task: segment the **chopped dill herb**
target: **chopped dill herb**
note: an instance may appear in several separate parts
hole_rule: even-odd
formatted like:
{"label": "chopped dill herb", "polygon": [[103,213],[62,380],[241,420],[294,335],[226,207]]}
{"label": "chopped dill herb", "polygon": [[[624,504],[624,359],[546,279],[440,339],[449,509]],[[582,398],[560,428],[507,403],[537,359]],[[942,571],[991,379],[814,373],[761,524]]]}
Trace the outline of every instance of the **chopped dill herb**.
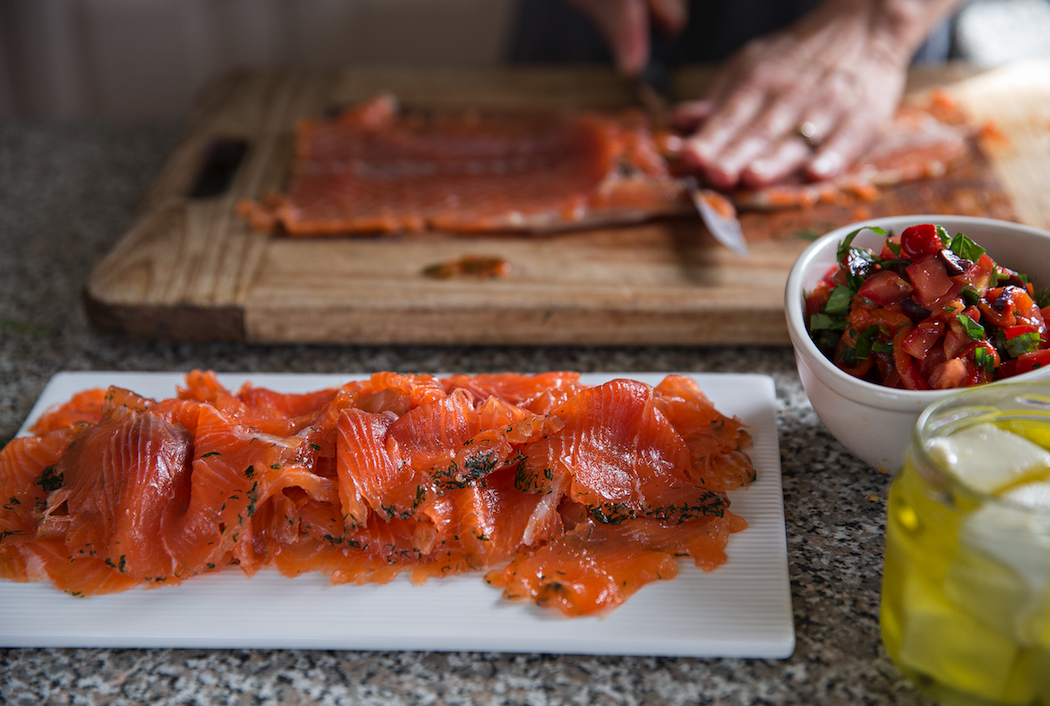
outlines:
{"label": "chopped dill herb", "polygon": [[36,480],[34,483],[46,492],[51,492],[62,487],[64,481],[62,473],[56,473],[54,466],[48,466]]}
{"label": "chopped dill herb", "polygon": [[249,519],[255,514],[257,501],[259,496],[259,491],[258,482],[256,481],[248,492],[248,496],[250,503],[247,511]]}

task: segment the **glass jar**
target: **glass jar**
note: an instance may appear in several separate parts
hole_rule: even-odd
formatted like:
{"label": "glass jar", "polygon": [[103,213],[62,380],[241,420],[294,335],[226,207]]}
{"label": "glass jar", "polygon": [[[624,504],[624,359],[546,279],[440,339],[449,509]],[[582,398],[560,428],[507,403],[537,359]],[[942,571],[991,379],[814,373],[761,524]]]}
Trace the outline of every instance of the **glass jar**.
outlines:
{"label": "glass jar", "polygon": [[881,619],[882,640],[899,669],[924,692],[942,704],[1050,705],[1050,385],[997,384],[973,388],[932,404],[918,419],[904,465],[889,492]]}

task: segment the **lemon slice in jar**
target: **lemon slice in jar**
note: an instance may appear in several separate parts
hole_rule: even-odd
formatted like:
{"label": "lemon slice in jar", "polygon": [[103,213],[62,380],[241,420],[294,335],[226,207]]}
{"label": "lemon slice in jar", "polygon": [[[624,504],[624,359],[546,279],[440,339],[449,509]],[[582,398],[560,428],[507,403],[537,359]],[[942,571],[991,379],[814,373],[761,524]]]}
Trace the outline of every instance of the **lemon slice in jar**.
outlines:
{"label": "lemon slice in jar", "polygon": [[975,619],[1024,645],[1043,642],[1041,633],[1047,628],[1050,594],[1050,452],[1026,438],[987,422],[931,441],[930,453],[967,486],[979,492],[999,497],[1000,501],[980,506],[962,521],[956,553],[947,574],[944,590],[950,601]]}
{"label": "lemon slice in jar", "polygon": [[1044,480],[1050,473],[1050,452],[1022,436],[1003,429],[991,423],[984,423],[963,429],[947,436],[933,438],[928,445],[928,451],[932,458],[954,473],[960,482],[979,492],[990,494],[998,494],[1010,488],[1029,481]]}

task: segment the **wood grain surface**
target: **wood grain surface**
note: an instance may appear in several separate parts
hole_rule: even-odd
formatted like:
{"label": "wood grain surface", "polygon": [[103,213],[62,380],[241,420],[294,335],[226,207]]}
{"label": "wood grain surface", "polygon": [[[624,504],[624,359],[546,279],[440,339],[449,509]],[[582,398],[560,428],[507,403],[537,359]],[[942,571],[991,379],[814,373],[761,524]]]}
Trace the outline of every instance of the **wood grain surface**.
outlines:
{"label": "wood grain surface", "polygon": [[[717,245],[697,219],[679,218],[630,226],[532,236],[427,233],[304,241],[253,231],[234,213],[237,201],[284,188],[288,177],[295,120],[332,111],[387,89],[409,103],[433,107],[474,105],[484,108],[624,107],[635,104],[634,84],[602,69],[514,69],[424,72],[389,69],[295,72],[241,72],[216,79],[201,96],[186,133],[149,190],[133,226],[93,271],[85,286],[85,306],[92,324],[105,331],[168,339],[324,343],[550,344],[647,345],[783,344],[788,341],[783,312],[783,290],[789,268],[814,235],[868,217],[910,213],[947,213],[1000,217],[1050,229],[1050,67],[1046,63],[1020,65],[983,74],[959,66],[914,73],[909,87],[913,98],[936,85],[950,91],[977,122],[996,121],[1004,137],[944,178],[891,187],[877,201],[742,216],[751,254],[742,258]],[[189,198],[211,145],[226,137],[247,140],[248,152],[228,189],[212,198]],[[496,279],[461,277],[441,280],[423,276],[424,268],[467,255],[499,256],[510,262],[510,274]],[[682,96],[699,91],[711,77],[711,69],[697,68],[677,76]]]}

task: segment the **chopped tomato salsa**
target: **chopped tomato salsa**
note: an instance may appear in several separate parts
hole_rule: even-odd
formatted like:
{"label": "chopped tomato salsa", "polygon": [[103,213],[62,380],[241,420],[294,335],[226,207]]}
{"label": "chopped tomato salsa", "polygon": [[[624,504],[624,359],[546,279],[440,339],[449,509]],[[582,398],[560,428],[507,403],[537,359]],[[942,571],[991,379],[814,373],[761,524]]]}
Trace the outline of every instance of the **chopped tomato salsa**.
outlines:
{"label": "chopped tomato salsa", "polygon": [[877,228],[869,229],[887,237],[878,252],[853,246],[853,240],[864,228],[852,232],[838,245],[837,264],[806,298],[807,325],[814,343],[841,369],[857,377],[886,386],[918,390],[956,388],[991,382],[1050,364],[1050,347],[1044,315],[1050,315],[1050,295],[1046,289],[1038,294],[1027,276],[996,263],[982,247],[961,232],[952,237],[942,226],[923,223],[907,228],[898,236]]}

